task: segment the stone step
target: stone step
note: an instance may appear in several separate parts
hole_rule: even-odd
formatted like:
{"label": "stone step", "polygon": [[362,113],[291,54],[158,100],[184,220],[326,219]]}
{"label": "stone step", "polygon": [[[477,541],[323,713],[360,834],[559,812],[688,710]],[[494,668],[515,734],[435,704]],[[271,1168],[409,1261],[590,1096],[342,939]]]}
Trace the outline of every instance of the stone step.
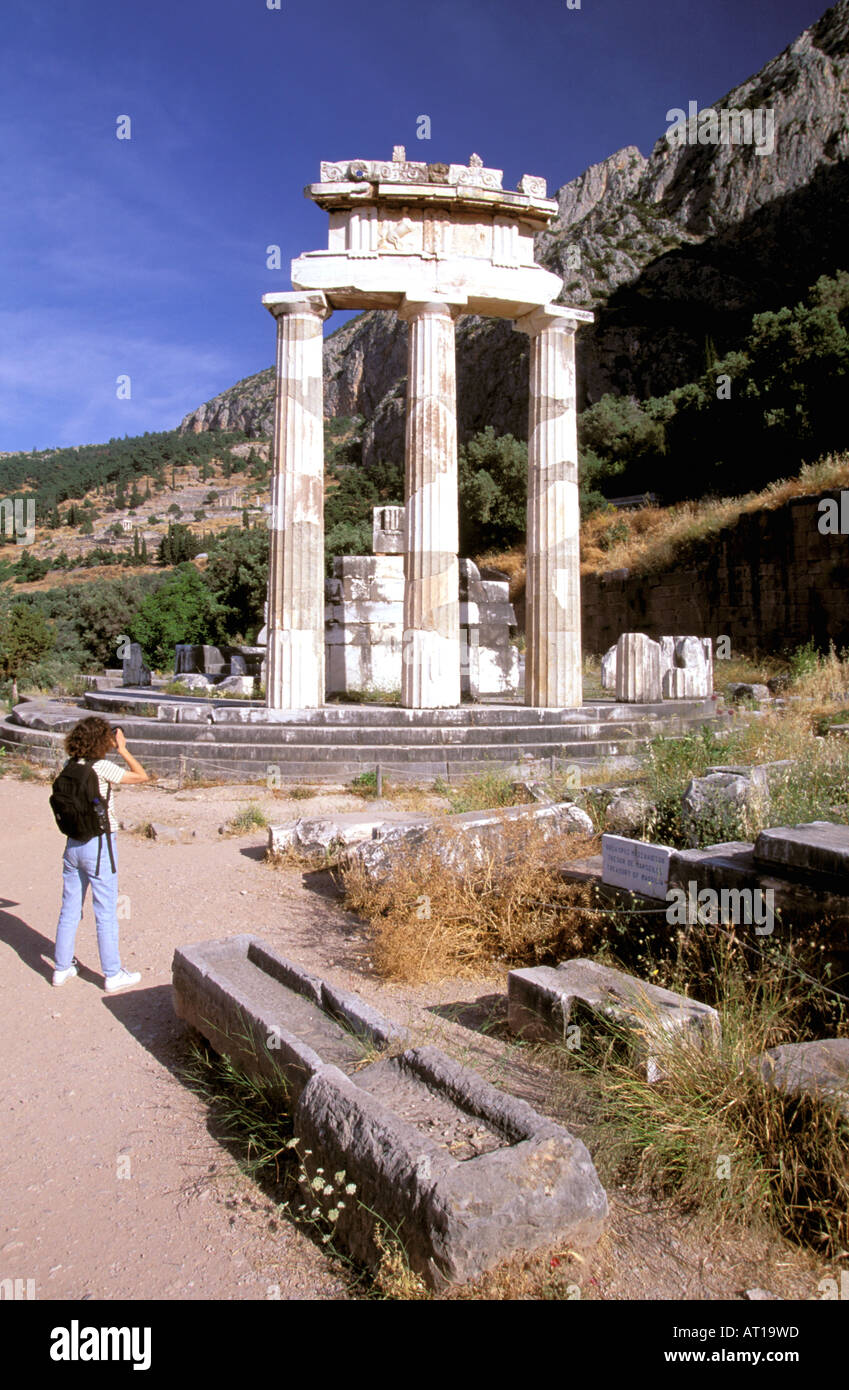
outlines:
{"label": "stone step", "polygon": [[[235,700],[200,700],[196,698],[159,695],[154,692],[87,692],[83,700],[87,709],[110,714],[130,712],[142,705],[149,708],[151,717],[156,717],[156,706],[170,706],[183,712],[198,710],[202,720],[211,712],[217,722],[243,722],[248,714],[251,720],[265,725],[286,724],[298,727],[340,725],[360,728],[377,726],[402,727],[496,726],[571,725],[602,721],[629,722],[645,717],[667,720],[674,717],[712,719],[717,715],[713,700],[681,700],[644,704],[618,704],[612,701],[587,702],[577,709],[550,709],[529,707],[523,704],[503,705],[465,705],[454,709],[419,710],[369,704],[325,705],[318,709],[290,711],[269,710],[255,702]],[[184,712],[183,717],[188,721],[192,716]]]}

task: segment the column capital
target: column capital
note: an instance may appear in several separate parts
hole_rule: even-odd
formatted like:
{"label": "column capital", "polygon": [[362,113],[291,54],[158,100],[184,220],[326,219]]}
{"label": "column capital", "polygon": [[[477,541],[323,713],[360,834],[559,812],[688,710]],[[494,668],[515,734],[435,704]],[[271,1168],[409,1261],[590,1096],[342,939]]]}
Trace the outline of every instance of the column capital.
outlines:
{"label": "column capital", "polygon": [[561,329],[573,334],[584,323],[593,323],[595,315],[591,312],[551,303],[533,310],[514,321],[514,330],[526,333],[532,337],[547,329]]}
{"label": "column capital", "polygon": [[313,315],[321,320],[327,319],[333,311],[324,293],[319,291],[293,291],[289,292],[276,292],[267,294],[262,297],[262,303],[276,319],[289,315],[308,314]]}
{"label": "column capital", "polygon": [[467,294],[462,293],[454,295],[450,298],[437,295],[423,293],[419,295],[406,293],[396,311],[399,318],[406,321],[427,315],[443,317],[447,314],[454,320],[465,310],[468,300]]}

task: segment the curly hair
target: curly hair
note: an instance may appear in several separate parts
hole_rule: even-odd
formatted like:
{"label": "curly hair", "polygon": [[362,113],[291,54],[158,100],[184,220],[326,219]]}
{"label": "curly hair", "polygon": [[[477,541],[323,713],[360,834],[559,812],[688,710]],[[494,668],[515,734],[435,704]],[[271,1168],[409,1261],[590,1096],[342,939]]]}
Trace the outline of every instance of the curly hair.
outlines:
{"label": "curly hair", "polygon": [[115,746],[114,733],[109,723],[100,717],[90,716],[79,721],[65,738],[65,748],[70,758],[84,759],[94,761],[101,758]]}

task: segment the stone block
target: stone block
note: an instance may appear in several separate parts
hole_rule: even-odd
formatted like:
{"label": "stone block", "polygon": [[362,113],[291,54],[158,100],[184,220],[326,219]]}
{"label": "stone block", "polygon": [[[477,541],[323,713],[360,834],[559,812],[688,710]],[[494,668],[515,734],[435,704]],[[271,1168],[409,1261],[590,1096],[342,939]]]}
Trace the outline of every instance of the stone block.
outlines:
{"label": "stone block", "polygon": [[328,1062],[354,1071],[374,1046],[403,1045],[403,1034],[357,997],[338,990],[326,997],[326,984],[294,963],[278,955],[261,940],[247,934],[176,949],[173,961],[173,995],[176,1014],[201,1033],[214,1048],[250,1075],[271,1081],[292,1104],[315,1072]]}
{"label": "stone block", "polygon": [[511,1032],[526,1039],[561,1042],[569,1041],[568,1029],[576,1001],[630,1031],[645,1059],[647,1079],[653,1082],[663,1078],[663,1060],[670,1047],[681,1041],[700,1046],[706,1038],[720,1039],[720,1022],[716,1009],[591,960],[575,959],[553,968],[544,966],[508,972],[508,1019]]}
{"label": "stone block", "polygon": [[122,684],[126,687],[149,687],[151,683],[151,673],[144,660],[140,643],[133,642],[128,644],[129,650],[123,660],[122,677]]}
{"label": "stone block", "polygon": [[618,639],[616,651],[616,700],[625,702],[644,703],[658,703],[662,697],[660,666],[661,651],[660,644],[641,633],[625,633]]}
{"label": "stone block", "polygon": [[791,1097],[805,1094],[834,1103],[845,1118],[849,1121],[849,1038],[840,1038],[781,1045],[768,1050],[753,1061],[750,1066],[759,1072],[767,1083]]}
{"label": "stone block", "polygon": [[761,832],[755,844],[754,857],[758,863],[773,870],[781,869],[845,879],[849,871],[849,825],[821,820],[790,827],[774,827]]}
{"label": "stone block", "polygon": [[228,692],[248,698],[252,698],[254,687],[254,680],[252,676],[242,675],[232,675],[224,678],[215,685],[214,689],[218,692]]}
{"label": "stone block", "polygon": [[763,683],[730,682],[726,687],[726,692],[729,699],[736,703],[749,699],[758,704],[770,701],[772,697],[769,688]]}
{"label": "stone block", "polygon": [[[412,1268],[435,1287],[470,1280],[513,1252],[564,1242],[585,1247],[598,1241],[607,1213],[607,1199],[585,1146],[563,1128],[429,1046],[380,1057],[380,1050],[404,1046],[401,1033],[355,995],[332,987],[279,956],[254,937],[245,936],[178,949],[173,959],[174,999],[177,1014],[250,1075],[271,1080],[294,1106],[294,1128],[305,1167],[304,1192],[314,1206],[322,1201],[311,1184],[319,1169],[327,1175],[342,1170],[354,1188],[334,1225],[335,1240],[356,1258],[377,1263],[376,1226],[395,1230]],[[376,1054],[378,1059],[363,1067],[363,1057]]]}
{"label": "stone block", "polygon": [[521,826],[541,830],[546,839],[568,833],[593,834],[593,821],[586,812],[571,802],[542,805],[512,807],[497,811],[465,813],[441,818],[436,826],[417,821],[398,826],[384,827],[371,843],[365,843],[355,851],[368,876],[377,882],[391,872],[393,862],[414,851],[427,839],[433,843],[440,858],[447,866],[464,871],[484,865],[492,855],[519,853]]}
{"label": "stone block", "polygon": [[599,1240],[607,1214],[607,1199],[585,1146],[568,1131],[497,1089],[435,1049],[426,1046],[365,1068],[353,1078],[331,1065],[315,1073],[302,1093],[295,1115],[295,1131],[312,1154],[304,1190],[315,1200],[308,1180],[319,1166],[329,1173],[343,1169],[356,1190],[334,1224],[335,1237],[356,1258],[372,1265],[380,1259],[374,1231],[377,1225],[396,1231],[410,1265],[431,1287],[466,1283],[516,1251],[535,1249],[562,1242],[587,1247]]}

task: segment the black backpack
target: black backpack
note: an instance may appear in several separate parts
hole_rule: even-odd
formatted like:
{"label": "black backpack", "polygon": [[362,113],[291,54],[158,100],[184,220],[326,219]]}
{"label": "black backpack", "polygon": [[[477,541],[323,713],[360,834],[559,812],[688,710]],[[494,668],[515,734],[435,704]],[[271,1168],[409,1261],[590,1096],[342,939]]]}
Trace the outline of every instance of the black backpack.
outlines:
{"label": "black backpack", "polygon": [[95,873],[99,874],[103,835],[107,837],[110,862],[114,873],[115,867],[109,835],[108,807],[111,796],[111,786],[107,791],[107,798],[105,804],[100,795],[97,775],[90,761],[82,762],[72,759],[67,762],[53,783],[50,803],[58,828],[68,837],[85,843],[97,836],[99,840],[97,861]]}

